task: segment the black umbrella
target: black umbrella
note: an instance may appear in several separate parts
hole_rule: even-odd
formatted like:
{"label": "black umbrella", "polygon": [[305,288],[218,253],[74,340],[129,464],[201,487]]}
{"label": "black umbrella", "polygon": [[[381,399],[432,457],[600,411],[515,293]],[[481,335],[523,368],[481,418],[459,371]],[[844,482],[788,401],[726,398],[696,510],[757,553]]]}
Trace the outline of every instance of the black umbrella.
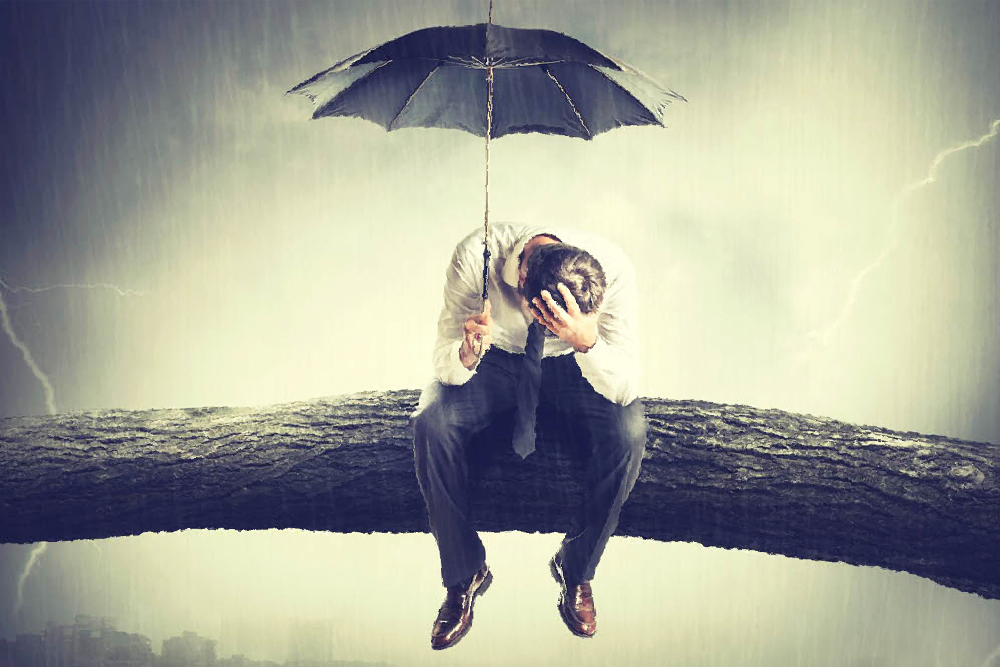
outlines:
{"label": "black umbrella", "polygon": [[486,138],[486,195],[483,285],[483,301],[488,297],[489,179],[489,140],[513,133],[557,134],[588,139],[608,130],[627,125],[664,125],[663,114],[667,104],[684,98],[623,63],[598,52],[572,37],[551,30],[506,28],[492,23],[492,1],[489,23],[420,29],[344,60],[292,88],[288,93],[303,94],[315,102],[314,119],[329,116],[359,117],[375,122],[389,131],[407,127],[434,127],[460,129]]}

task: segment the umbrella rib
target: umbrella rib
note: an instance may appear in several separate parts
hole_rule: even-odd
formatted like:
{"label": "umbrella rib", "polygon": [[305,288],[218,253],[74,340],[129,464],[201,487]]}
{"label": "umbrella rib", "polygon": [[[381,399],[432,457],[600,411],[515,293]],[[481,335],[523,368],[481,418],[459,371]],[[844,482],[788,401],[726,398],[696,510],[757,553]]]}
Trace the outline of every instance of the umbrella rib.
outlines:
{"label": "umbrella rib", "polygon": [[389,123],[388,129],[393,129],[393,126],[403,112],[410,104],[418,92],[435,72],[440,68],[440,63],[431,70],[410,95],[404,104]]}
{"label": "umbrella rib", "polygon": [[[370,53],[375,48],[372,48],[345,59],[337,63],[331,67],[316,74],[287,91],[286,94],[298,93],[303,88],[317,81],[327,75],[333,73],[340,73],[350,68],[353,63]],[[304,93],[299,93],[304,95],[314,101],[321,93],[314,94]],[[334,84],[332,83],[323,90],[327,90]]]}
{"label": "umbrella rib", "polygon": [[563,95],[589,138],[593,138],[593,136],[573,102],[561,84],[548,67],[544,67],[543,69],[548,76],[555,84]]}
{"label": "umbrella rib", "polygon": [[[648,106],[639,100],[637,96],[609,76],[597,66],[591,65],[587,66],[600,74],[614,86],[624,93],[643,109],[649,110]],[[671,102],[667,99],[663,99],[656,102],[656,108],[653,112],[654,118],[661,127],[667,127],[661,117],[666,108]],[[687,100],[671,90],[660,93],[665,97],[663,98],[674,96],[686,102]],[[662,89],[662,87],[646,75],[639,73],[657,87]]]}
{"label": "umbrella rib", "polygon": [[544,66],[571,62],[564,59],[550,60],[543,61],[534,59],[530,57],[526,57],[521,59],[501,60],[493,66],[501,69],[521,67],[527,67]]}
{"label": "umbrella rib", "polygon": [[478,59],[474,56],[468,57],[450,55],[445,59],[450,63],[473,69],[486,69],[489,67],[496,69],[511,69],[519,67],[532,67],[571,62],[564,59],[548,60],[539,60],[534,57],[527,57],[516,59],[499,59],[488,63]]}
{"label": "umbrella rib", "polygon": [[[323,89],[313,94],[303,93],[314,103],[338,84],[335,78],[331,77],[331,79]],[[370,74],[381,67],[383,65],[376,66],[372,71],[360,77],[346,87],[345,90],[351,87],[356,82],[365,78]],[[337,71],[333,74],[344,74],[346,70]]]}
{"label": "umbrella rib", "polygon": [[453,55],[446,56],[446,60],[450,63],[473,69],[485,69],[487,65],[473,56],[466,57]]}
{"label": "umbrella rib", "polygon": [[[314,109],[312,118],[317,118],[317,114],[320,110],[328,108],[335,101],[339,99],[354,88],[367,79],[373,74],[392,61],[386,61],[379,64],[369,72],[351,82],[347,87],[342,90],[333,97]],[[329,85],[324,91],[329,89]]]}

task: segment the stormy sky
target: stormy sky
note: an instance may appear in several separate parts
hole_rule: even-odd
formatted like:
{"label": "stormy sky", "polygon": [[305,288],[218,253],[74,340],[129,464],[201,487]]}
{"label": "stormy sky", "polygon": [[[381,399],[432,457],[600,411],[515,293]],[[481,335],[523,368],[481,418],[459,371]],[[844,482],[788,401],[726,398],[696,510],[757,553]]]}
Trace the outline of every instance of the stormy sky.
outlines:
{"label": "stormy sky", "polygon": [[[457,240],[482,223],[483,140],[450,130],[385,130],[357,118],[310,121],[311,104],[284,91],[344,57],[420,27],[483,22],[488,2],[8,2],[1,4],[0,266],[0,416],[101,409],[266,404],[368,390],[422,387],[431,376],[430,355],[446,263]],[[504,137],[491,145],[491,218],[584,228],[607,236],[630,254],[641,289],[642,395],[746,404],[979,441],[1000,442],[1000,190],[996,189],[1000,109],[1000,2],[539,2],[496,0],[496,23],[563,31],[642,70],[690,100],[667,109],[668,128],[625,128],[586,141],[529,135]],[[595,583],[602,633],[586,650],[560,626],[545,563],[558,542],[553,536],[502,535],[487,543],[498,578],[462,654],[434,658],[491,664],[528,657],[541,640],[589,665],[611,660],[617,640],[627,640],[638,665],[669,649],[686,664],[981,664],[1000,642],[1000,607],[907,575],[681,545],[613,540]],[[15,610],[17,584],[31,547],[2,545],[0,636],[42,629],[48,617],[66,622],[76,613],[110,613],[127,629],[162,639],[189,628],[221,640],[221,652],[284,660],[297,645],[322,654],[327,639],[289,639],[292,626],[335,641],[334,657],[421,663],[439,597],[436,555],[431,537],[331,536],[272,531],[252,535],[188,533],[47,546],[24,585],[24,603]],[[179,568],[175,587],[150,574],[160,566]]]}

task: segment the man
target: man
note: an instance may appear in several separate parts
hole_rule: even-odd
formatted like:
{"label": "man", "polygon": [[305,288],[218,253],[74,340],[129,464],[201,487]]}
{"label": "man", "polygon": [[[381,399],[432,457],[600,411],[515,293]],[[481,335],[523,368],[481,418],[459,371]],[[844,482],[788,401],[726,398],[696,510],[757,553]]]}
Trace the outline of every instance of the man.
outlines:
{"label": "man", "polygon": [[601,238],[569,230],[497,224],[491,226],[489,301],[482,305],[482,234],[478,229],[458,244],[449,265],[433,358],[437,380],[424,391],[413,417],[415,468],[441,558],[443,583],[448,591],[432,629],[431,644],[437,650],[456,644],[471,628],[473,602],[493,582],[482,543],[470,523],[468,496],[468,445],[473,434],[487,427],[499,413],[517,409],[513,447],[524,458],[534,449],[534,409],[555,411],[583,428],[578,449],[586,460],[586,499],[579,527],[567,535],[549,567],[561,588],[559,611],[572,633],[585,638],[596,633],[596,614],[590,582],[603,551],[617,524],[620,511],[636,480],[646,439],[644,407],[637,399],[637,297],[633,267],[622,252]]}

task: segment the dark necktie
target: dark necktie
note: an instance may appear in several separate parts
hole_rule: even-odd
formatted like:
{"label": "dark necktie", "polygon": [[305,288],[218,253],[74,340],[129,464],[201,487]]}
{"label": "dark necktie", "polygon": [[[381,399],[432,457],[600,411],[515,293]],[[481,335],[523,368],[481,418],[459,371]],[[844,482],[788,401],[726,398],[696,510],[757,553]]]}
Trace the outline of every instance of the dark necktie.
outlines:
{"label": "dark necktie", "polygon": [[542,325],[533,321],[529,326],[524,358],[517,384],[517,406],[518,410],[512,439],[514,449],[523,459],[535,450],[535,419],[541,375],[541,362],[544,344],[544,330]]}

